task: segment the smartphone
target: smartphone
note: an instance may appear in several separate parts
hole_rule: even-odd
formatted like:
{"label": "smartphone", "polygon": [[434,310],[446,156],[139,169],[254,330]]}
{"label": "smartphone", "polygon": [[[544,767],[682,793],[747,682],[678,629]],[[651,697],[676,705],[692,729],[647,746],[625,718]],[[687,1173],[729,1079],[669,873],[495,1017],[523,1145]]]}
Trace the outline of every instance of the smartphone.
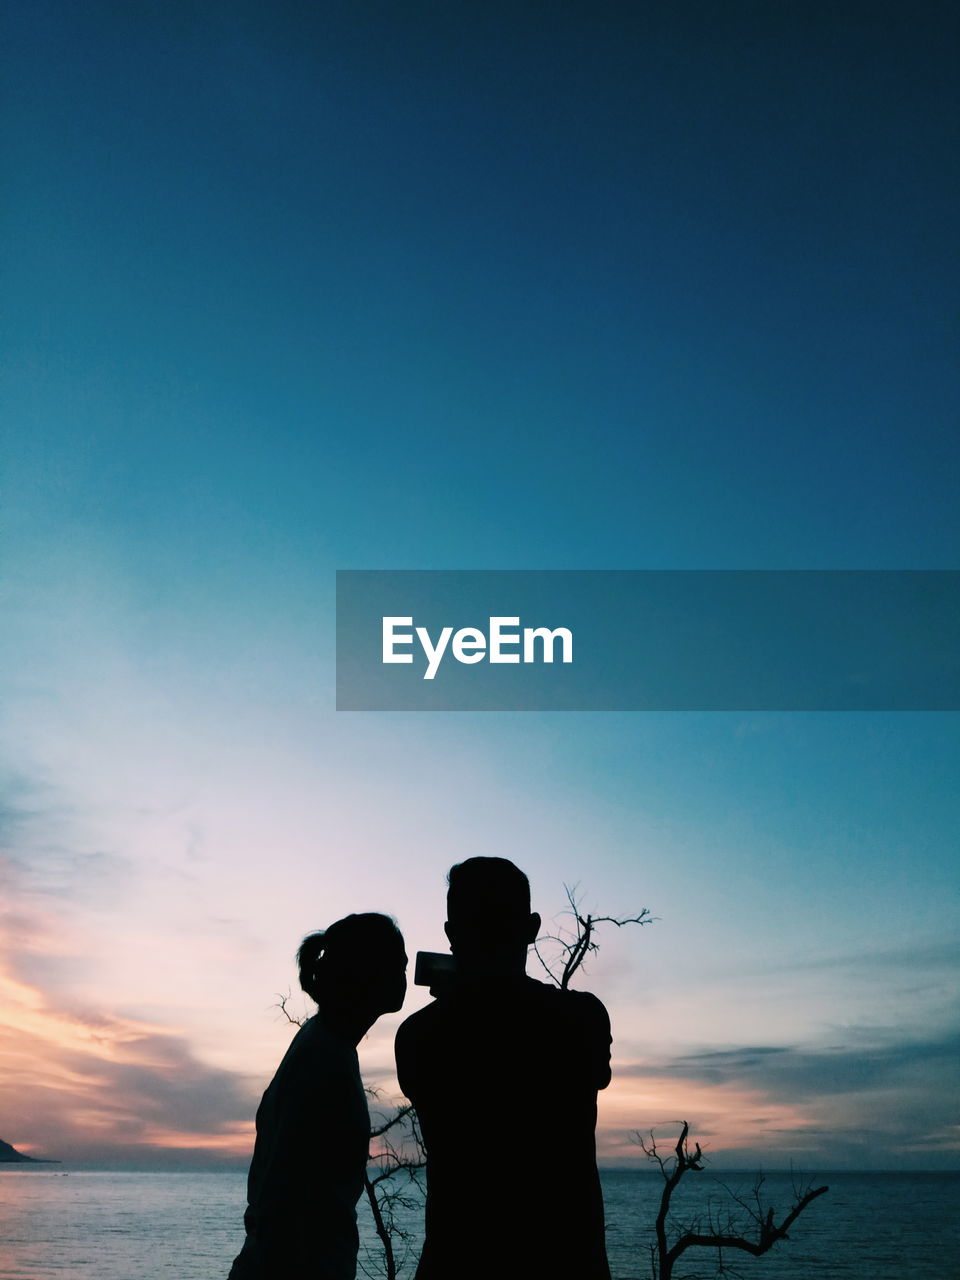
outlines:
{"label": "smartphone", "polygon": [[415,985],[424,986],[433,989],[448,984],[456,974],[455,960],[451,954],[419,951],[416,956],[414,981]]}

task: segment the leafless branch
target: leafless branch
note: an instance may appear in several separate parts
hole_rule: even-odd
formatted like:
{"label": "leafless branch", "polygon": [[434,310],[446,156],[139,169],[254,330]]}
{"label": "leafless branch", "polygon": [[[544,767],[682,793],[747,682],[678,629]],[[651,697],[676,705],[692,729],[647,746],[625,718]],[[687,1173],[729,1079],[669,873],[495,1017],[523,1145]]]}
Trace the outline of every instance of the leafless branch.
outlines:
{"label": "leafless branch", "polygon": [[[382,1250],[382,1257],[375,1260],[368,1256],[359,1260],[360,1269],[369,1277],[384,1276],[388,1280],[395,1280],[406,1256],[410,1235],[399,1214],[418,1208],[422,1202],[423,1188],[417,1176],[425,1163],[425,1153],[415,1109],[406,1103],[383,1116],[371,1126],[371,1150],[364,1178],[364,1188]],[[375,1101],[380,1097],[377,1090],[368,1087],[367,1093]]]}
{"label": "leafless branch", "polygon": [[307,1019],[296,1016],[289,1011],[288,1004],[292,997],[289,988],[285,996],[277,992],[277,1003],[275,1007],[279,1009],[288,1022],[301,1028]]}
{"label": "leafless branch", "polygon": [[[626,917],[600,916],[581,912],[577,894],[578,886],[564,885],[568,908],[564,915],[572,919],[573,925],[555,934],[543,934],[533,944],[534,953],[547,976],[561,989],[566,989],[574,975],[583,965],[588,956],[599,949],[594,935],[597,925],[609,924],[620,928],[630,924],[644,925],[652,922],[653,918],[647,908],[643,908],[638,915]],[[556,953],[550,960],[545,957],[542,947],[547,943],[552,944]]]}
{"label": "leafless branch", "polygon": [[653,1130],[647,1138],[638,1133],[633,1136],[644,1154],[657,1165],[664,1181],[656,1223],[656,1244],[651,1246],[651,1271],[656,1280],[672,1280],[675,1263],[689,1249],[697,1247],[716,1251],[718,1256],[717,1269],[726,1276],[739,1275],[723,1257],[723,1250],[735,1250],[755,1256],[762,1256],[779,1241],[788,1238],[789,1229],[809,1204],[828,1190],[828,1186],[800,1190],[795,1186],[794,1204],[780,1223],[776,1221],[774,1207],[764,1205],[762,1191],[764,1179],[761,1173],[755,1179],[750,1200],[724,1186],[724,1190],[745,1213],[756,1229],[749,1236],[742,1233],[731,1214],[708,1204],[706,1230],[701,1230],[699,1221],[686,1225],[670,1244],[667,1223],[672,1195],[683,1176],[690,1171],[701,1172],[705,1166],[701,1146],[695,1142],[692,1153],[688,1144],[689,1124],[683,1121],[681,1131],[671,1155],[665,1158],[659,1153]]}
{"label": "leafless branch", "polygon": [[[406,1104],[397,1108],[392,1116],[383,1123],[371,1128],[371,1139],[379,1138],[393,1129],[414,1113],[413,1104]],[[377,1091],[367,1088],[367,1092],[369,1096],[378,1097]]]}

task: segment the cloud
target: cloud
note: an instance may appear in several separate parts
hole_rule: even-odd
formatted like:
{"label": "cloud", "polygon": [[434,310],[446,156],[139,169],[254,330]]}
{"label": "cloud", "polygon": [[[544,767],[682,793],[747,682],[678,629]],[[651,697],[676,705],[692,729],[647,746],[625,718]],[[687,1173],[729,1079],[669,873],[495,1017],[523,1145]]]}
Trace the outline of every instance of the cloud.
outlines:
{"label": "cloud", "polygon": [[[0,879],[6,892],[0,915],[0,1115],[4,1119],[2,1137],[25,1152],[75,1161],[161,1162],[165,1159],[209,1160],[210,1154],[245,1159],[252,1147],[253,1123],[259,1088],[244,1075],[205,1063],[194,1053],[186,1034],[155,1021],[130,1016],[109,1005],[81,1001],[73,992],[71,973],[83,966],[85,939],[56,896],[51,897],[16,859],[0,855]],[[21,825],[7,807],[8,827]]]}
{"label": "cloud", "polygon": [[[230,962],[237,956],[252,967],[261,991],[257,939],[243,921],[208,912],[177,885],[166,899],[159,893],[156,866],[144,873],[126,856],[83,852],[83,824],[52,788],[0,782],[0,1010],[0,1136],[27,1153],[75,1162],[149,1167],[217,1162],[246,1164],[253,1146],[254,1117],[261,1093],[294,1030],[253,997],[258,1023],[249,1027],[231,1023],[232,1001],[250,985],[247,971]],[[386,1105],[395,1089],[387,1018],[364,1048],[366,1076],[384,1087]],[[188,861],[202,857],[203,831],[195,823],[189,832]],[[104,900],[124,894],[118,909],[104,910]],[[157,902],[171,914],[158,925]],[[268,1004],[271,990],[267,979],[261,990]]]}
{"label": "cloud", "polygon": [[[851,1031],[846,1043],[815,1046],[746,1045],[687,1053],[658,1060],[618,1065],[616,1078],[628,1087],[665,1091],[675,1097],[683,1115],[708,1132],[713,1119],[708,1100],[739,1100],[737,1109],[730,1104],[719,1132],[725,1151],[761,1147],[805,1153],[832,1167],[936,1167],[945,1162],[955,1163],[960,1144],[956,1103],[960,1054],[960,1032],[952,1030],[932,1038],[899,1037],[893,1028]],[[731,1134],[730,1117],[742,1108],[742,1129]],[[699,1118],[690,1112],[699,1104],[705,1113]]]}
{"label": "cloud", "polygon": [[861,1043],[817,1049],[786,1046],[748,1046],[719,1050],[710,1050],[677,1056],[658,1064],[631,1064],[619,1069],[621,1075],[639,1076],[668,1074],[673,1078],[688,1079],[718,1085],[745,1084],[762,1090],[766,1096],[778,1101],[795,1101],[881,1089],[922,1078],[930,1087],[960,1061],[960,1033],[953,1033],[934,1040],[907,1040],[886,1044],[870,1044],[861,1033],[853,1037]]}
{"label": "cloud", "polygon": [[960,963],[960,942],[950,939],[933,941],[923,945],[881,948],[869,951],[821,956],[792,957],[788,963],[777,963],[775,959],[763,965],[762,973],[795,973],[801,970],[848,970],[873,974],[877,971],[918,971],[948,969],[955,972]]}
{"label": "cloud", "polygon": [[157,1148],[194,1150],[199,1147],[240,1157],[250,1153],[257,1090],[244,1076],[201,1062],[182,1035],[107,1010],[57,1007],[45,992],[19,980],[5,964],[0,970],[3,1009],[0,1020],[0,1113],[4,1116],[5,1138],[21,1149],[63,1159],[146,1158]]}

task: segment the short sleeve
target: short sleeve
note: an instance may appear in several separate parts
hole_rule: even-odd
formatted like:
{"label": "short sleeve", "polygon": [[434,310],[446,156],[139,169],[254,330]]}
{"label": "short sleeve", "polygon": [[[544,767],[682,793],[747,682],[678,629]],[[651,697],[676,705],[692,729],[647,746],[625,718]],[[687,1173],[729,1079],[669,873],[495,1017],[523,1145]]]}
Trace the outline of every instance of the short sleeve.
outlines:
{"label": "short sleeve", "polygon": [[398,1029],[395,1039],[395,1059],[398,1083],[402,1094],[412,1102],[416,1101],[418,1081],[418,1060],[416,1028],[409,1017]]}
{"label": "short sleeve", "polygon": [[583,998],[584,1038],[589,1056],[588,1067],[593,1087],[599,1090],[605,1089],[611,1081],[611,1054],[612,1036],[609,1016],[603,1003],[590,993],[577,993]]}

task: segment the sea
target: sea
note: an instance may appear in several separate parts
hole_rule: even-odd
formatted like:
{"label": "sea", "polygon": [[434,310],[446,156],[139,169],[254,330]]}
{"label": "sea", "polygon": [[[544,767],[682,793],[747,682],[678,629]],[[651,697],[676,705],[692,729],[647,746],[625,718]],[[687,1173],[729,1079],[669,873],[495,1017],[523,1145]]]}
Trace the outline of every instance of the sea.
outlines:
{"label": "sea", "polygon": [[[224,1280],[242,1241],[245,1175],[237,1172],[107,1172],[19,1166],[0,1170],[0,1280]],[[743,1253],[724,1255],[723,1264],[733,1269],[719,1273],[714,1251],[690,1251],[674,1276],[740,1276],[758,1280],[806,1280],[819,1277],[846,1280],[955,1280],[960,1276],[960,1173],[837,1172],[815,1180],[831,1189],[809,1206],[783,1240],[759,1260]],[[613,1280],[651,1280],[650,1247],[661,1187],[657,1174],[646,1171],[618,1170],[602,1172],[608,1229],[607,1242]],[[674,1196],[677,1220],[703,1223],[735,1206],[731,1193],[750,1204],[753,1182],[748,1174],[689,1173]],[[382,1252],[366,1207],[362,1202],[360,1276],[375,1280],[384,1275]],[[409,1209],[402,1222],[409,1239],[398,1242],[401,1278],[412,1279],[419,1241],[420,1213]],[[766,1174],[761,1195],[781,1213],[790,1207],[795,1182],[789,1174]],[[483,1213],[484,1183],[494,1188],[493,1175],[464,1170],[464,1192],[476,1198],[478,1216]],[[531,1169],[531,1177],[562,1177],[562,1171]]]}

